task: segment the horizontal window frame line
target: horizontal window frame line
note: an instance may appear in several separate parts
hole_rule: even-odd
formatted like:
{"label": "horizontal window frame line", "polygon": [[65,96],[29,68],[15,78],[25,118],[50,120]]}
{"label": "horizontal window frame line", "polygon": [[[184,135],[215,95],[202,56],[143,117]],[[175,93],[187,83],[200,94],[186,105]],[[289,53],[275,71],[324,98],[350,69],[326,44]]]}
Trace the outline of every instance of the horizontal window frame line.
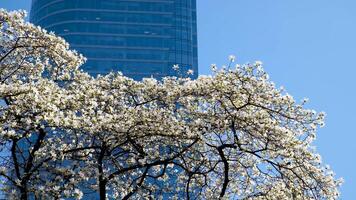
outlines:
{"label": "horizontal window frame line", "polygon": [[[146,27],[148,26],[143,27],[139,25],[125,25],[125,27],[113,25],[113,26],[106,24],[99,24],[101,25],[99,26],[104,25],[107,27],[94,27],[90,25],[82,24],[67,23],[67,24],[54,25],[52,31],[55,31],[57,35],[58,34],[74,33],[79,32],[92,33],[111,33],[122,34],[145,35],[150,36],[148,35],[155,36],[171,36],[176,35],[174,29],[170,27],[162,28],[163,27],[158,28],[154,27]],[[98,32],[98,30],[103,30],[100,32]],[[193,39],[188,38],[191,40]],[[98,25],[97,23],[96,26]]]}
{"label": "horizontal window frame line", "polygon": [[169,39],[173,39],[176,37],[166,36],[158,35],[154,35],[136,34],[123,34],[105,33],[100,33],[82,32],[70,32],[66,33],[63,33],[57,34],[62,37],[64,36],[77,35],[95,36],[108,36],[131,37],[151,38],[162,38]]}
{"label": "horizontal window frame line", "polygon": [[153,50],[168,51],[171,49],[169,48],[164,48],[146,47],[134,47],[120,46],[102,45],[80,45],[70,44],[71,48],[95,48],[112,49],[121,49],[138,50]]}
{"label": "horizontal window frame line", "polygon": [[38,19],[36,23],[38,23],[42,21],[44,19],[54,15],[69,12],[76,11],[80,11],[97,12],[106,12],[119,13],[123,13],[128,14],[126,13],[139,14],[149,14],[166,15],[174,15],[174,13],[172,12],[163,12],[145,11],[134,11],[116,10],[98,9],[86,9],[78,8],[74,8],[72,9],[64,9],[57,11],[53,12],[42,17]]}
{"label": "horizontal window frame line", "polygon": [[[53,4],[60,2],[64,2],[66,0],[56,0],[54,1],[53,1],[43,5],[37,9],[36,8],[36,12],[32,13],[34,14],[31,13],[32,16],[34,16],[42,10],[47,7]],[[33,3],[31,6],[31,10],[33,9],[34,5]]]}
{"label": "horizontal window frame line", "polygon": [[96,61],[111,61],[128,62],[135,62],[152,63],[167,63],[168,65],[169,61],[167,60],[153,60],[137,59],[122,59],[106,58],[100,58],[86,57],[89,61],[91,60]]}
{"label": "horizontal window frame line", "polygon": [[[124,0],[122,1],[131,2],[144,2],[148,3],[152,2],[159,3],[167,3],[172,4],[175,2],[173,1],[169,1],[153,0]],[[43,9],[51,5],[59,2],[63,2],[65,0],[57,0],[53,1],[43,5],[39,8],[37,10],[33,15],[35,15]],[[32,4],[31,6],[32,8],[34,4]]]}
{"label": "horizontal window frame line", "polygon": [[[158,72],[160,73],[148,73],[132,72],[123,72],[119,70],[111,70],[115,72],[120,72],[124,74],[122,75],[152,75],[167,76],[171,76],[171,74],[164,73]],[[94,73],[98,75],[98,74],[103,75],[101,72],[88,69],[89,70],[86,70],[82,68],[84,70],[90,73]],[[145,78],[151,78],[149,77],[142,77]],[[108,72],[104,73],[104,74],[108,74],[106,73]]]}
{"label": "horizontal window frame line", "polygon": [[124,22],[106,21],[102,21],[84,20],[66,20],[64,21],[55,23],[48,25],[42,28],[46,29],[50,28],[54,26],[59,25],[70,23],[93,23],[110,24],[127,25],[147,26],[160,26],[173,27],[175,26],[171,24],[167,24],[143,23],[130,23]]}

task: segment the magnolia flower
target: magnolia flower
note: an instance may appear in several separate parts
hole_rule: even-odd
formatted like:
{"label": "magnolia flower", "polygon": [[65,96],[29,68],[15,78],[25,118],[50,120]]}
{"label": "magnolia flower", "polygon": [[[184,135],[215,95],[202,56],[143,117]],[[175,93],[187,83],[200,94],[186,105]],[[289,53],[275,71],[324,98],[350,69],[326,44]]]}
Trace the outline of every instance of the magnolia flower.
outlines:
{"label": "magnolia flower", "polygon": [[190,68],[187,72],[188,75],[193,75],[194,71],[191,69]]}
{"label": "magnolia flower", "polygon": [[176,71],[179,70],[179,65],[178,64],[174,64],[172,68],[172,69]]}
{"label": "magnolia flower", "polygon": [[212,71],[215,72],[217,69],[217,65],[215,64],[211,64],[211,66],[210,66]]}
{"label": "magnolia flower", "polygon": [[82,191],[78,190],[80,189],[75,189],[73,193],[74,193],[74,197],[77,199],[82,199],[83,195]]}
{"label": "magnolia flower", "polygon": [[229,55],[228,59],[229,59],[230,62],[235,62],[236,58],[236,56],[234,55]]}
{"label": "magnolia flower", "polygon": [[261,66],[263,64],[262,61],[255,61],[255,65],[257,66]]}
{"label": "magnolia flower", "polygon": [[[1,168],[0,166],[0,174],[5,174],[6,174],[7,168],[2,166]],[[0,176],[1,176],[2,175],[0,175]]]}
{"label": "magnolia flower", "polygon": [[302,103],[306,103],[309,102],[309,98],[303,98],[302,101]]}

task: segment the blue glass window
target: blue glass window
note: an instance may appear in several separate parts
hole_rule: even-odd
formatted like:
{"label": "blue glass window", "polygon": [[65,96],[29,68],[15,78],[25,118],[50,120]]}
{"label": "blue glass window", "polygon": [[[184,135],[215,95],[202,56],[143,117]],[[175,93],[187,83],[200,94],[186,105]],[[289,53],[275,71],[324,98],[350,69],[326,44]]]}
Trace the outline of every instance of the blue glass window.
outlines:
{"label": "blue glass window", "polygon": [[107,73],[111,71],[121,71],[126,75],[136,79],[153,76],[158,77],[177,75],[175,71],[171,69],[174,64],[178,64],[185,69],[192,69],[196,72],[191,78],[196,78],[198,69],[197,48],[196,7],[196,0],[161,0],[157,1],[139,0],[132,1],[122,0],[33,0],[30,17],[30,21],[58,34],[67,40],[73,48],[84,54],[89,59],[82,68],[94,75]]}

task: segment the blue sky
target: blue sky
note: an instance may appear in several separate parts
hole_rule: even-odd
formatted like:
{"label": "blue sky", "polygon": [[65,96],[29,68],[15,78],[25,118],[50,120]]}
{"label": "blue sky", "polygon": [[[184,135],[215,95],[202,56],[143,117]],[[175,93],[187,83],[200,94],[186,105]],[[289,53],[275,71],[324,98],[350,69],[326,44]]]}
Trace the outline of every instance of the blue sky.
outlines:
{"label": "blue sky", "polygon": [[[356,160],[356,137],[353,126],[356,121],[356,67],[353,59],[356,53],[356,0],[350,0],[275,0],[271,1],[251,0],[198,0],[199,69],[201,74],[210,74],[210,63],[215,63],[219,65],[227,64],[227,55],[235,54],[239,63],[258,60],[263,61],[265,69],[269,73],[272,80],[279,86],[283,85],[297,100],[307,96],[310,100],[309,107],[327,113],[326,126],[319,130],[316,145],[323,158],[324,163],[330,164],[338,177],[343,177],[345,182],[341,189],[342,199],[351,200],[356,196],[356,172],[355,168]],[[0,0],[0,7],[11,10],[20,8],[29,10],[31,0]]]}

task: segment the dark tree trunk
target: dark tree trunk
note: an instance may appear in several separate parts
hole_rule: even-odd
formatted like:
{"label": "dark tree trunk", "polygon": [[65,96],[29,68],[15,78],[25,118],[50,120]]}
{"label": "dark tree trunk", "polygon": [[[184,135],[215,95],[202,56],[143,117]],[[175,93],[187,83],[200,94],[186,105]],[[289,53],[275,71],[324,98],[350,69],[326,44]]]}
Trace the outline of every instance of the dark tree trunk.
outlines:
{"label": "dark tree trunk", "polygon": [[103,167],[103,161],[105,154],[106,149],[105,144],[103,144],[101,150],[101,151],[98,158],[98,162],[99,180],[99,190],[100,200],[105,200],[106,198],[106,187],[107,181],[104,176]]}
{"label": "dark tree trunk", "polygon": [[23,200],[27,200],[28,199],[27,194],[27,187],[25,186],[23,187],[21,187],[20,190],[21,196],[20,194],[20,199]]}
{"label": "dark tree trunk", "polygon": [[100,200],[105,200],[106,198],[106,185],[107,181],[105,180],[99,180],[99,188]]}

